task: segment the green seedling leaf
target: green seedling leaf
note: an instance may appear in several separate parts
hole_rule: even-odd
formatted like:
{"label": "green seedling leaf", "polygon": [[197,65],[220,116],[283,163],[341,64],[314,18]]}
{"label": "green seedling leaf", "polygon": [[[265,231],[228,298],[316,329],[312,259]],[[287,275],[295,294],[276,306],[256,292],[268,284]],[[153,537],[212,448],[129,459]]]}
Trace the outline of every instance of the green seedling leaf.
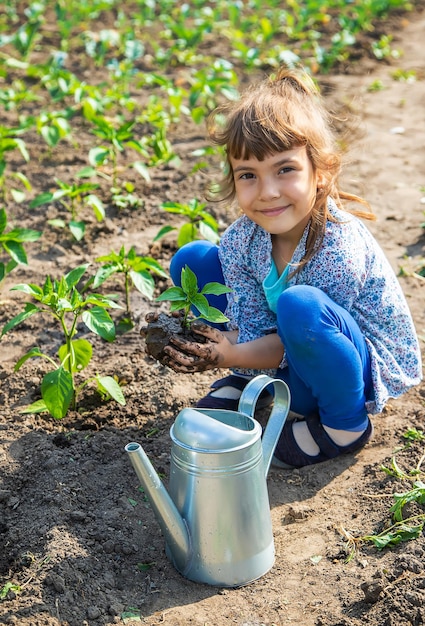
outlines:
{"label": "green seedling leaf", "polygon": [[222,295],[226,293],[231,293],[232,289],[223,284],[216,282],[212,282],[205,284],[201,291],[201,294],[218,295],[216,296]]}
{"label": "green seedling leaf", "polygon": [[31,208],[35,208],[44,204],[46,204],[53,201],[54,197],[54,194],[49,192],[45,192],[36,196],[30,203],[29,207]]}
{"label": "green seedling leaf", "polygon": [[20,313],[16,316],[7,322],[3,328],[1,333],[0,338],[7,332],[14,328],[22,322],[30,317],[39,311],[39,308],[35,305],[31,303],[27,303],[23,312]]}
{"label": "green seedling leaf", "polygon": [[182,288],[185,294],[189,295],[196,294],[198,290],[197,278],[194,272],[187,266],[182,270],[181,282]]}
{"label": "green seedling leaf", "polygon": [[203,317],[208,316],[208,314],[210,307],[208,301],[205,296],[200,293],[197,293],[192,299],[191,297],[191,302],[193,306],[195,306]]}
{"label": "green seedling leaf", "polygon": [[146,271],[140,270],[142,271],[130,271],[129,273],[135,287],[138,291],[144,295],[150,300],[152,299],[154,294],[155,284],[154,280],[150,274]]}
{"label": "green seedling leaf", "polygon": [[136,161],[132,163],[132,167],[140,174],[147,183],[151,183],[151,178],[148,167],[142,162],[140,161]]}
{"label": "green seedling leaf", "polygon": [[48,224],[54,227],[59,228],[64,228],[66,227],[66,223],[63,219],[57,218],[55,219],[48,220]]}
{"label": "green seedling leaf", "polygon": [[410,441],[420,441],[425,439],[425,436],[422,430],[418,430],[415,428],[409,428],[403,435],[404,438]]}
{"label": "green seedling leaf", "polygon": [[125,406],[126,402],[121,388],[117,381],[113,377],[109,376],[98,376],[96,377],[100,390],[105,394],[110,397],[123,406]]}
{"label": "green seedling leaf", "polygon": [[69,273],[65,275],[65,280],[68,287],[70,289],[73,287],[77,286],[77,285],[89,266],[91,264],[87,263],[73,269]]}
{"label": "green seedling leaf", "polygon": [[139,563],[138,562],[137,567],[140,571],[145,572],[152,568],[156,563],[154,562],[145,562],[143,563]]}
{"label": "green seedling leaf", "polygon": [[179,249],[188,243],[193,241],[197,238],[194,234],[194,227],[191,223],[187,223],[180,227],[178,234],[177,241],[177,245]]}
{"label": "green seedling leaf", "polygon": [[92,208],[95,216],[98,222],[104,221],[105,217],[105,209],[103,204],[101,200],[97,196],[93,194],[89,194],[86,199],[86,204]]}
{"label": "green seedling leaf", "polygon": [[419,537],[422,532],[424,523],[423,522],[415,526],[410,526],[404,523],[396,526],[384,534],[374,536],[370,536],[363,538],[370,541],[380,550],[381,550],[387,547],[392,547],[397,545],[402,542],[406,542]]}
{"label": "green seedling leaf", "polygon": [[110,155],[110,151],[108,148],[100,147],[94,147],[89,152],[89,161],[91,165],[96,166],[102,165],[107,160]]}
{"label": "green seedling leaf", "polygon": [[387,474],[394,477],[403,479],[407,478],[407,474],[402,470],[399,467],[395,458],[396,457],[392,457],[391,463],[392,467],[390,468],[385,467],[387,466],[381,465],[380,469],[384,471]]}
{"label": "green seedling leaf", "polygon": [[80,241],[84,238],[85,232],[85,223],[81,221],[77,221],[71,220],[68,225],[71,233],[76,240],[76,241]]}
{"label": "green seedling leaf", "polygon": [[182,288],[174,286],[169,288],[166,290],[155,299],[158,301],[184,301],[186,295]]}
{"label": "green seedling leaf", "polygon": [[4,241],[0,243],[2,243],[3,247],[8,253],[15,262],[20,264],[27,265],[27,256],[24,248],[20,242],[16,241]]}
{"label": "green seedling leaf", "polygon": [[[73,372],[78,372],[84,369],[88,365],[91,360],[93,351],[92,346],[86,339],[77,339],[70,341],[71,357],[70,355],[71,363],[70,365]],[[58,357],[63,365],[68,357],[69,353],[68,346],[65,344],[58,349]],[[69,368],[68,363],[66,363],[66,367]]]}
{"label": "green seedling leaf", "polygon": [[18,360],[14,367],[14,371],[18,371],[27,360],[31,358],[37,357],[41,357],[45,356],[38,347],[35,347],[30,350]]}
{"label": "green seedling leaf", "polygon": [[114,323],[108,312],[100,307],[94,307],[83,312],[82,317],[84,323],[90,330],[104,339],[109,342],[115,341],[115,328]]}
{"label": "green seedling leaf", "polygon": [[163,227],[162,227],[154,238],[153,240],[154,242],[157,241],[169,233],[173,231],[177,230],[177,228],[173,226],[168,225]]}
{"label": "green seedling leaf", "polygon": [[21,587],[18,585],[11,582],[7,582],[2,588],[0,591],[0,599],[1,601],[6,599],[9,592],[13,592],[13,593],[17,594],[21,592]]}
{"label": "green seedling leaf", "polygon": [[229,318],[224,315],[219,309],[210,306],[208,309],[207,314],[202,316],[203,317],[209,321],[213,323],[225,323],[229,321]]}
{"label": "green seedling leaf", "polygon": [[47,409],[52,416],[56,419],[61,419],[65,416],[74,397],[74,388],[72,375],[61,366],[55,371],[47,373],[42,380],[41,389],[41,394]]}
{"label": "green seedling leaf", "polygon": [[22,414],[36,414],[48,412],[48,410],[44,401],[44,400],[40,399],[19,412]]}
{"label": "green seedling leaf", "polygon": [[416,481],[413,485],[413,489],[409,491],[402,493],[398,494],[398,493],[393,494],[395,504],[390,508],[390,512],[393,514],[393,518],[397,521],[403,521],[403,509],[405,505],[411,502],[415,502],[421,505],[425,505],[425,484],[421,481]]}

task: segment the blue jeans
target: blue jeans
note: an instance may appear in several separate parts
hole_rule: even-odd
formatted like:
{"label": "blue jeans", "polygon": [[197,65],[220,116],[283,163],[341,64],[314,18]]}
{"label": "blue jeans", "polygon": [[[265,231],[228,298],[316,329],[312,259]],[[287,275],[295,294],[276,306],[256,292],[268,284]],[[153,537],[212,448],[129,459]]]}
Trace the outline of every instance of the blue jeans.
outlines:
{"label": "blue jeans", "polygon": [[[368,421],[365,403],[373,393],[370,358],[365,339],[357,323],[347,311],[335,303],[320,289],[305,285],[295,285],[284,290],[279,298],[277,306],[277,331],[285,347],[287,367],[277,369],[275,376],[285,381],[291,391],[291,411],[305,415],[314,411],[319,413],[322,424],[332,428],[351,431],[362,431],[366,428]],[[181,248],[172,259],[170,271],[173,282],[179,286],[181,269],[187,264],[197,276],[200,288],[210,281],[224,282],[217,246],[206,241],[195,241]],[[227,304],[227,296],[208,296],[209,303],[224,312]],[[226,328],[219,325],[220,330]]]}

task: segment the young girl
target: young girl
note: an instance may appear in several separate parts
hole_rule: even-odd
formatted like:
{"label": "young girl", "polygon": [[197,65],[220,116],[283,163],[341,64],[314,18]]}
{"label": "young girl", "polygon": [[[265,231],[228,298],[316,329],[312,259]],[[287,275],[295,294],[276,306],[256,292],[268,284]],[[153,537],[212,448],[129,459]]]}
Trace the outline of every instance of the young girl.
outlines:
{"label": "young girl", "polygon": [[[420,350],[412,319],[397,279],[378,244],[358,217],[373,219],[364,200],[341,190],[338,181],[341,165],[330,118],[310,77],[286,69],[246,91],[239,101],[219,107],[209,119],[210,140],[226,149],[227,174],[215,194],[218,200],[237,201],[243,215],[228,228],[217,247],[205,241],[192,242],[178,251],[170,265],[173,281],[178,285],[182,268],[187,265],[196,273],[201,286],[212,280],[224,283],[233,290],[229,295],[210,298],[210,303],[222,309],[230,320],[225,330],[197,321],[192,327],[208,341],[194,345],[176,337],[166,349],[166,363],[177,372],[194,372],[219,367],[232,369],[234,373],[213,383],[211,392],[199,401],[198,406],[236,410],[242,389],[252,377],[262,372],[285,380],[291,392],[291,410],[300,416],[286,422],[275,452],[274,464],[283,467],[300,467],[320,462],[361,448],[371,437],[372,427],[368,414],[380,413],[389,397],[398,397],[421,380]],[[263,407],[273,401],[267,391],[261,399]],[[355,202],[360,208],[349,208],[345,204]]]}

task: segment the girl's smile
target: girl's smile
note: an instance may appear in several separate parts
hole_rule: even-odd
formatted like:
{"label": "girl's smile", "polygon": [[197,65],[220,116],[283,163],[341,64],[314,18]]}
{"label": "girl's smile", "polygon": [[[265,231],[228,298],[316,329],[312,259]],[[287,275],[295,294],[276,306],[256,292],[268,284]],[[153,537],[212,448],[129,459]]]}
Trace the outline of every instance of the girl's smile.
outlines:
{"label": "girl's smile", "polygon": [[304,145],[284,152],[273,154],[260,161],[254,157],[246,159],[229,158],[233,171],[237,201],[243,213],[273,236],[273,241],[279,242],[280,246],[292,255],[309,220],[316,196],[318,178],[305,149]]}

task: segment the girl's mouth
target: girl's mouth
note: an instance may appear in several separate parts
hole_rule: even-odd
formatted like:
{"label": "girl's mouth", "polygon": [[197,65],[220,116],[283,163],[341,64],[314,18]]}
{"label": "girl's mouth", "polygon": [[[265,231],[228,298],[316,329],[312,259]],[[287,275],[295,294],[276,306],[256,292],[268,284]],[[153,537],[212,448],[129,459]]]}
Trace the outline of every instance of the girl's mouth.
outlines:
{"label": "girl's mouth", "polygon": [[274,217],[279,215],[286,211],[289,207],[289,205],[287,206],[282,206],[271,208],[264,209],[260,211],[264,216],[269,217]]}

